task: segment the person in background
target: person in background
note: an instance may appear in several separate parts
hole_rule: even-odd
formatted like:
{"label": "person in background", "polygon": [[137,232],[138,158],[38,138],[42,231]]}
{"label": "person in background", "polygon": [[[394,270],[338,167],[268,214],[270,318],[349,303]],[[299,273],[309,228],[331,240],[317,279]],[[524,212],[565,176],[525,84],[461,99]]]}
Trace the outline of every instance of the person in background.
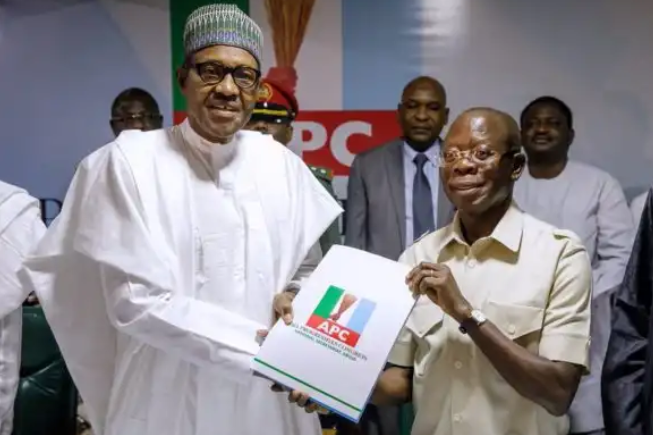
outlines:
{"label": "person in background", "polygon": [[114,100],[111,107],[111,116],[110,125],[115,137],[125,130],[140,130],[145,131],[161,129],[163,122],[163,117],[160,111],[158,104],[152,95],[143,89],[137,88],[130,88],[121,92]]}
{"label": "person in background", "polygon": [[22,320],[22,305],[29,293],[19,279],[18,275],[24,260],[36,246],[44,235],[46,228],[41,219],[40,205],[38,199],[31,197],[25,190],[0,181],[0,353],[0,435],[10,435],[13,429],[14,403],[18,389],[21,354]]}
{"label": "person in background", "polygon": [[177,73],[178,84],[187,101],[187,119],[180,125],[159,131],[123,131],[115,140],[86,157],[79,166],[64,201],[64,207],[34,254],[27,259],[21,278],[35,290],[83,401],[94,432],[105,435],[320,435],[319,419],[292,406],[285,396],[272,390],[270,381],[252,375],[250,363],[259,350],[262,334],[280,317],[286,318],[292,311],[292,300],[322,258],[318,238],[343,211],[297,155],[259,132],[243,131],[257,100],[261,72],[262,32],[258,25],[234,4],[209,4],[190,13],[182,35],[185,58]]}
{"label": "person in background", "polygon": [[[259,97],[249,122],[244,128],[271,135],[278,142],[285,146],[291,142],[293,134],[293,123],[298,113],[298,103],[292,93],[280,85],[268,80],[262,80],[259,92]],[[324,256],[334,244],[341,244],[341,238],[338,223],[334,222],[320,238],[320,245]],[[333,177],[331,171],[325,168],[308,165],[311,170],[318,180],[334,199],[337,199],[332,184]]]}
{"label": "person in background", "polygon": [[595,434],[604,433],[601,400],[601,371],[606,352],[610,329],[611,298],[623,278],[634,238],[634,222],[623,191],[617,180],[607,173],[595,167],[569,159],[569,150],[575,138],[572,112],[566,104],[557,98],[545,96],[534,100],[525,107],[520,116],[523,144],[527,157],[527,169],[515,187],[514,200],[526,212],[556,227],[568,229],[580,236],[592,260],[593,292],[591,363],[591,374],[583,378],[570,412],[572,433]]}
{"label": "person in background", "polygon": [[437,158],[440,148],[440,135],[448,120],[447,96],[443,85],[432,77],[418,77],[405,86],[398,107],[397,116],[402,132],[401,138],[355,156],[350,171],[348,187],[345,244],[394,260],[419,237],[449,223],[453,214],[452,206],[444,195],[437,174]]}
{"label": "person in background", "polygon": [[[356,155],[351,166],[348,184],[345,239],[346,245],[394,260],[419,237],[449,223],[453,215],[453,208],[443,192],[437,171],[441,132],[448,121],[449,112],[445,87],[433,77],[421,76],[410,81],[404,88],[397,109],[397,116],[402,132],[402,137],[368,151]],[[381,408],[369,405],[361,421],[361,427],[366,435],[408,435],[413,413],[408,405],[401,410],[392,406]]]}
{"label": "person in background", "polygon": [[641,220],[623,282],[615,296],[612,315],[611,333],[602,375],[602,389],[603,411],[606,435],[636,435],[653,433],[653,335],[651,329],[653,306],[653,211],[653,197],[649,192],[640,216]]}
{"label": "person in background", "polygon": [[524,162],[517,123],[508,114],[489,108],[475,108],[464,111],[451,126],[444,142],[441,155],[441,180],[447,196],[457,208],[453,223],[415,242],[402,256],[400,261],[413,267],[406,281],[418,299],[390,355],[389,362],[394,366],[382,372],[372,399],[374,403],[395,403],[412,399],[416,412],[412,435],[482,434],[487,435],[525,434],[532,435],[566,435],[568,428],[566,415],[583,373],[589,369],[588,350],[590,340],[591,268],[587,251],[577,236],[538,220],[519,209],[512,199],[513,186],[522,173]]}

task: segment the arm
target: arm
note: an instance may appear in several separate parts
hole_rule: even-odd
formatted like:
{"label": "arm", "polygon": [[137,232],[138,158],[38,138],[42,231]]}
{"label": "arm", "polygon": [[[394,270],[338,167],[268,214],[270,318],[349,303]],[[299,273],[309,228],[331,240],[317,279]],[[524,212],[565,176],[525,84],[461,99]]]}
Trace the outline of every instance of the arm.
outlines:
{"label": "arm", "polygon": [[322,259],[322,252],[320,244],[317,243],[312,246],[303,262],[301,264],[290,282],[283,291],[289,291],[295,293],[299,291],[303,283],[313,272]]}
{"label": "arm", "polygon": [[365,185],[361,174],[360,163],[360,159],[358,156],[354,158],[350,171],[347,190],[347,202],[346,225],[345,244],[358,249],[367,250],[367,245],[366,235],[367,231],[367,195]]}
{"label": "arm", "polygon": [[594,266],[594,278],[593,297],[596,298],[607,292],[612,291],[621,284],[630,254],[635,233],[633,218],[622,190],[617,181],[610,177],[600,192],[597,217],[598,230],[597,239],[597,262]]}
{"label": "arm", "polygon": [[650,313],[652,298],[653,281],[650,271],[650,266],[653,256],[653,217],[652,198],[649,197],[642,214],[638,233],[633,248],[623,283],[618,291],[612,310],[612,328],[602,375],[603,409],[606,433],[610,435],[631,435],[643,433],[642,421],[646,418],[649,409],[644,407],[645,376],[647,371],[647,349],[649,337]]}
{"label": "arm", "polygon": [[107,266],[102,265],[101,270],[102,285],[110,321],[117,330],[163,351],[174,354],[182,359],[204,367],[217,367],[223,372],[230,372],[233,380],[245,383],[250,377],[250,359],[258,352],[257,331],[266,327],[218,306],[188,297],[182,294],[176,294],[156,288],[144,281]]}
{"label": "arm", "polygon": [[[491,322],[487,321],[478,327],[468,328],[469,335],[501,375],[519,394],[543,407],[550,413],[557,416],[564,415],[568,409],[576,392],[583,370],[588,364],[591,294],[591,267],[586,251],[579,246],[568,247],[559,260],[554,284],[545,313],[538,355],[532,353],[507,337]],[[461,321],[469,316],[461,313],[456,320]]]}

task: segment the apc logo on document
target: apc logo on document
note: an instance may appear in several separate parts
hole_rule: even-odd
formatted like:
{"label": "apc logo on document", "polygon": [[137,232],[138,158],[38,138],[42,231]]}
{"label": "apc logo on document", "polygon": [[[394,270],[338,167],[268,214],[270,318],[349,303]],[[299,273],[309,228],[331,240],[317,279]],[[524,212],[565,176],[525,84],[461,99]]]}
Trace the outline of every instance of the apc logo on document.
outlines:
{"label": "apc logo on document", "polygon": [[[320,301],[307,322],[307,326],[347,345],[355,347],[377,304],[367,299],[357,297],[336,286],[330,286]],[[355,309],[350,310],[354,305]]]}

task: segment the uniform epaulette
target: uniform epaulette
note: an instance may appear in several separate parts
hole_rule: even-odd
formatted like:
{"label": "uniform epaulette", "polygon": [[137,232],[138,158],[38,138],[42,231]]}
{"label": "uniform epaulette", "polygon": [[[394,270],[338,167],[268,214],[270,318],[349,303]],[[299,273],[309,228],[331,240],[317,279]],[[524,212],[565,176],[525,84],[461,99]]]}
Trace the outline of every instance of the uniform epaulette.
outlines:
{"label": "uniform epaulette", "polygon": [[582,243],[582,242],[578,235],[577,235],[573,232],[569,230],[554,228],[552,232],[555,238],[560,239],[570,239],[580,243]]}
{"label": "uniform epaulette", "polygon": [[330,182],[333,180],[333,172],[329,169],[326,168],[309,165],[309,167],[312,171],[317,177]]}

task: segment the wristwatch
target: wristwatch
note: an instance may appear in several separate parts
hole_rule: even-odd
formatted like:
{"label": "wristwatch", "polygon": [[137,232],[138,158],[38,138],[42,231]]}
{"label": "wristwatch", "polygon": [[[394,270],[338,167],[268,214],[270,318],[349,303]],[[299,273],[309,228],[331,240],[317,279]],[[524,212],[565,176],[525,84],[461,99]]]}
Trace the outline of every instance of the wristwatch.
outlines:
{"label": "wristwatch", "polygon": [[486,316],[479,310],[473,309],[470,314],[470,317],[462,321],[459,327],[460,332],[467,335],[467,329],[472,326],[478,327],[487,321]]}

